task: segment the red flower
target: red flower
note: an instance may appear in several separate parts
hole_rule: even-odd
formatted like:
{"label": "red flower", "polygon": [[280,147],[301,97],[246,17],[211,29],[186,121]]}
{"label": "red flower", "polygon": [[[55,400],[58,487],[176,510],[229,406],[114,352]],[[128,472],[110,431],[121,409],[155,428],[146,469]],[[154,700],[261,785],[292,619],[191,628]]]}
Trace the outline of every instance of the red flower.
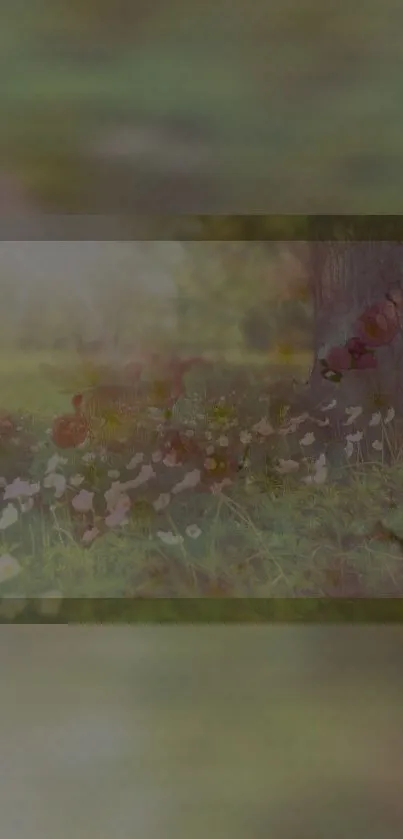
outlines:
{"label": "red flower", "polygon": [[394,340],[398,333],[400,328],[398,313],[396,307],[392,301],[385,300],[378,304],[374,304],[366,309],[357,321],[355,329],[358,336],[364,343],[368,347],[376,347],[385,346],[389,344]]}
{"label": "red flower", "polygon": [[53,424],[52,431],[52,439],[59,448],[74,448],[84,442],[87,436],[89,430],[87,421],[80,412],[83,400],[83,394],[76,394],[72,399],[72,403],[75,412],[57,417]]}
{"label": "red flower", "polygon": [[352,357],[346,345],[331,348],[326,358],[327,365],[330,370],[336,372],[340,372],[348,370],[352,368]]}
{"label": "red flower", "polygon": [[83,402],[83,394],[80,393],[73,396],[72,400],[72,404],[77,414],[80,410]]}
{"label": "red flower", "polygon": [[353,358],[358,358],[367,352],[367,348],[361,339],[356,337],[347,340],[346,347]]}
{"label": "red flower", "polygon": [[170,456],[174,455],[177,462],[182,462],[192,458],[198,460],[203,456],[203,452],[196,440],[192,437],[190,438],[179,431],[171,431],[164,437],[163,442],[166,454]]}
{"label": "red flower", "polygon": [[84,417],[76,413],[60,415],[53,423],[52,432],[52,438],[55,444],[60,448],[74,448],[84,442],[87,436],[88,430],[88,426]]}
{"label": "red flower", "polygon": [[377,360],[375,356],[372,352],[367,351],[358,357],[353,359],[353,369],[359,370],[370,369],[375,369],[377,366]]}

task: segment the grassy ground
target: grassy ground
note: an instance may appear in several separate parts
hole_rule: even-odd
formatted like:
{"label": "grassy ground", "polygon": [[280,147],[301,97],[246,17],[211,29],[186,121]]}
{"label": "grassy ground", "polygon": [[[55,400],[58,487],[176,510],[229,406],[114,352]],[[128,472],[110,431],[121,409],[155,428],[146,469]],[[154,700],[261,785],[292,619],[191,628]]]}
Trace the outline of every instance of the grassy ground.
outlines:
{"label": "grassy ground", "polygon": [[[204,450],[226,437],[229,442],[223,448],[245,453],[245,466],[236,473],[233,483],[219,493],[199,492],[197,487],[175,494],[172,487],[196,467],[190,462],[179,472],[150,460],[153,449],[143,445],[143,464],[129,465],[139,446],[113,456],[87,446],[69,453],[58,451],[48,436],[52,415],[69,408],[69,395],[60,392],[41,367],[50,360],[43,354],[13,356],[12,364],[0,356],[0,388],[2,408],[33,417],[22,417],[17,436],[2,449],[0,459],[4,488],[17,478],[41,485],[31,509],[26,498],[4,497],[0,514],[0,556],[3,563],[2,606],[13,609],[12,597],[40,598],[52,591],[67,597],[221,597],[254,598],[398,596],[403,587],[403,555],[398,533],[403,532],[403,467],[396,430],[385,411],[378,425],[370,425],[370,417],[362,415],[348,427],[338,426],[337,458],[333,454],[328,431],[309,416],[287,434],[278,433],[287,426],[287,410],[273,412],[274,401],[267,400],[276,359],[272,357],[266,371],[248,361],[248,388],[229,394],[231,378],[236,367],[234,359],[220,370],[207,395],[201,379],[190,380],[188,401],[181,408],[181,427],[204,438]],[[105,528],[104,494],[114,482],[132,480],[146,463],[152,463],[157,477],[130,492],[131,508],[123,523]],[[72,513],[71,502],[83,490],[93,493],[94,512]],[[221,393],[236,412],[213,416],[201,410],[201,405],[216,404]],[[346,434],[355,434],[361,429],[365,439],[354,443],[351,456],[343,456]],[[272,424],[273,434],[262,434],[253,428],[266,415]],[[8,577],[4,571],[7,555],[18,562],[18,572]],[[46,474],[50,472],[64,485],[58,498],[57,485],[46,486]],[[82,536],[98,526],[102,534],[89,543]],[[152,504],[163,495],[167,505],[157,511]],[[326,460],[326,475],[317,481],[323,456]],[[316,420],[331,417],[331,408],[316,415]],[[15,521],[10,521],[10,503],[16,511]],[[68,360],[60,355],[54,362],[65,365]],[[288,373],[298,373],[298,363],[288,369]],[[51,460],[56,454],[64,456],[62,461]]]}

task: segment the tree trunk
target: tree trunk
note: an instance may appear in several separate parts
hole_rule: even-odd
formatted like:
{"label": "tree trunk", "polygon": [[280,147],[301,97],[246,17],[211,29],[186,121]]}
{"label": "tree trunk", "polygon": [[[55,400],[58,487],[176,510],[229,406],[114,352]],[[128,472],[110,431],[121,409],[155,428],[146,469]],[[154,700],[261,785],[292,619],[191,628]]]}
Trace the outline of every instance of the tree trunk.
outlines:
{"label": "tree trunk", "polygon": [[375,393],[381,393],[398,411],[403,412],[403,390],[400,383],[403,367],[403,341],[400,333],[390,346],[376,348],[377,369],[346,371],[340,383],[327,382],[321,375],[320,354],[322,348],[344,345],[349,338],[354,337],[354,326],[357,319],[367,306],[380,302],[391,287],[403,286],[403,244],[395,242],[326,242],[312,244],[311,255],[314,301],[314,345],[315,361],[309,382],[316,399],[327,398],[337,398],[341,406],[362,405],[369,408]]}

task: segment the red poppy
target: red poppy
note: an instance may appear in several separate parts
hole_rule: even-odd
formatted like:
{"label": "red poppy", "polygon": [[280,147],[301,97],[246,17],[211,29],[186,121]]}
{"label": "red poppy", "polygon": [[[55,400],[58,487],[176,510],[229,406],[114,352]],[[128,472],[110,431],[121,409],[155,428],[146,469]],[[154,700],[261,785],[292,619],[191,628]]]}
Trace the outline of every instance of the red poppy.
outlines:
{"label": "red poppy", "polygon": [[52,429],[52,438],[56,445],[61,448],[74,448],[83,443],[87,437],[88,431],[88,423],[80,411],[84,396],[80,393],[72,397],[72,404],[74,408],[74,413],[66,414],[60,416],[55,419]]}
{"label": "red poppy", "polygon": [[52,438],[56,445],[61,448],[74,448],[83,443],[87,437],[88,431],[88,425],[84,417],[77,413],[58,416],[53,424],[52,431]]}

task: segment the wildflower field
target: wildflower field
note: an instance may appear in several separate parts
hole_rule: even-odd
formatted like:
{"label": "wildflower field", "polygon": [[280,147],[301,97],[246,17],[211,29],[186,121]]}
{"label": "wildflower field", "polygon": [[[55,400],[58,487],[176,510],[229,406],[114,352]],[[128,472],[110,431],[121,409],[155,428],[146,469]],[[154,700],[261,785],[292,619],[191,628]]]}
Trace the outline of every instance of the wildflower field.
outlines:
{"label": "wildflower field", "polygon": [[41,368],[43,359],[17,358],[14,378],[3,364],[0,472],[0,576],[2,613],[11,617],[25,608],[25,598],[51,613],[63,598],[225,598],[370,597],[399,595],[403,584],[403,472],[399,428],[392,404],[370,410],[360,405],[338,409],[336,390],[332,400],[296,413],[302,402],[292,380],[299,363],[285,371],[280,384],[273,381],[273,364],[190,363],[182,376],[180,394],[166,373],[165,392],[162,381],[147,380],[143,410],[104,412],[96,431],[67,444],[57,437],[63,417],[74,418],[70,397],[51,384]]}

